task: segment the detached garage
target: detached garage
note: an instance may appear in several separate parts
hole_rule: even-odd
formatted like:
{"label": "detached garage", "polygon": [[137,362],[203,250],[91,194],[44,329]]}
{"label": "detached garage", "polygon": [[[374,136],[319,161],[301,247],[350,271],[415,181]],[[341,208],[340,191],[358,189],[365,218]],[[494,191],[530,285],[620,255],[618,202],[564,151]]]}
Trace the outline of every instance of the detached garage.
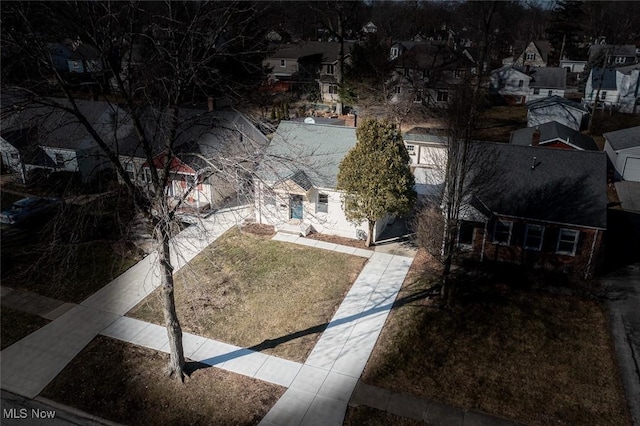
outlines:
{"label": "detached garage", "polygon": [[640,182],[640,126],[636,127],[610,132],[604,134],[605,140],[605,145],[604,149],[612,163],[618,177],[628,181]]}

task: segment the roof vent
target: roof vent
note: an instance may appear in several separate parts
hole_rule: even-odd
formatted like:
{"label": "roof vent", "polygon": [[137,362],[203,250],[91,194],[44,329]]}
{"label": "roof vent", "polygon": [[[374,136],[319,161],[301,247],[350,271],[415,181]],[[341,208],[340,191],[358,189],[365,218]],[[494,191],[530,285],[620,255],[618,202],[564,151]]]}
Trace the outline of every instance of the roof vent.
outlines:
{"label": "roof vent", "polygon": [[537,157],[534,156],[533,159],[531,166],[531,170],[534,170],[537,165]]}

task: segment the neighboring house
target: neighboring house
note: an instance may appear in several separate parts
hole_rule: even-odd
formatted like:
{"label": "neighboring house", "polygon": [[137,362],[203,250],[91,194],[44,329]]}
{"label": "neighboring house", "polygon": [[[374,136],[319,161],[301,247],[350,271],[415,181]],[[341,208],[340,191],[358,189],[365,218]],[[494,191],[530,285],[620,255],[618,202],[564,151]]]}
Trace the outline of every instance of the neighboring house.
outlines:
{"label": "neighboring house", "polygon": [[445,178],[444,173],[446,168],[447,154],[447,138],[444,130],[415,127],[407,131],[403,136],[403,140],[411,159],[410,166],[415,178],[415,189],[419,196],[437,197],[441,195],[443,189]]}
{"label": "neighboring house", "polygon": [[594,44],[589,47],[589,56],[588,60],[589,64],[602,66],[606,59],[606,64],[610,66],[624,66],[638,63],[638,59],[640,55],[635,45],[618,45]]}
{"label": "neighboring house", "polygon": [[517,130],[512,132],[510,138],[510,143],[514,145],[527,146],[540,146],[552,148],[598,151],[598,147],[592,138],[581,133],[558,122],[552,121],[535,126]]}
{"label": "neighboring house", "polygon": [[612,163],[618,178],[629,181],[640,182],[640,126],[629,128],[606,133],[603,135],[605,139],[605,145],[604,150]]}
{"label": "neighboring house", "polygon": [[461,83],[466,74],[475,70],[475,65],[466,54],[456,51],[444,44],[408,42],[397,42],[390,47],[390,58],[394,63],[394,74],[391,78],[391,83],[394,93],[391,99],[391,103],[406,102],[412,102],[438,108],[446,108],[452,100],[450,94],[457,84]]}
{"label": "neighboring house", "polygon": [[[342,208],[344,194],[336,189],[339,164],[346,155],[357,143],[355,127],[335,126],[282,121],[266,151],[264,159],[259,166],[254,184],[256,223],[275,225],[276,230],[305,235],[313,231],[321,233],[351,238],[365,239],[368,227],[366,223],[355,225],[348,221]],[[386,225],[386,220],[376,222],[374,242]]]}
{"label": "neighboring house", "polygon": [[578,131],[585,127],[588,122],[589,116],[588,110],[581,104],[559,96],[551,96],[553,97],[544,98],[530,101],[526,103],[527,112],[527,127],[534,127],[548,122],[555,121],[573,129]]}
{"label": "neighboring house", "polygon": [[606,226],[607,208],[606,181],[606,155],[601,152],[554,149],[487,142],[481,142],[481,148],[493,155],[498,177],[492,183],[492,193],[474,197],[463,210],[458,237],[459,246],[470,251],[481,260],[505,261],[545,269],[576,273],[585,276],[590,276],[597,265],[598,255]]}
{"label": "neighboring house", "polygon": [[[11,105],[3,108],[1,131],[4,140],[17,150],[20,164],[13,167],[20,170],[21,177],[24,183],[32,170],[41,169],[48,171],[61,171],[79,173],[84,181],[89,181],[96,177],[96,173],[101,170],[99,156],[101,155],[92,137],[81,123],[71,114],[48,105],[39,105],[17,106]],[[77,104],[82,113],[106,141],[114,134],[113,121],[114,111],[107,102],[76,100]],[[64,99],[50,99],[54,102],[69,107],[68,101]],[[3,157],[5,150],[5,144],[3,144]]]}
{"label": "neighboring house", "polygon": [[572,73],[583,73],[587,65],[587,61],[564,59],[560,61],[560,67],[565,69]]}
{"label": "neighboring house", "polygon": [[94,47],[79,41],[73,41],[68,39],[61,43],[49,43],[48,47],[51,53],[53,66],[59,71],[80,74],[91,73],[102,73],[104,69],[104,64],[100,52]]}
{"label": "neighboring house", "polygon": [[527,43],[523,41],[516,41],[512,48],[512,56],[503,60],[503,65],[511,64],[526,67],[526,66],[535,67],[545,67],[548,65],[549,55],[551,48],[550,43],[545,40],[538,40]]}
{"label": "neighboring house", "polygon": [[537,67],[531,69],[529,73],[531,80],[529,83],[529,92],[527,96],[527,101],[555,96],[564,97],[566,88],[566,79],[567,73],[564,68],[552,67]]}
{"label": "neighboring house", "polygon": [[490,90],[494,93],[500,94],[505,100],[509,104],[515,105],[524,103],[530,92],[529,85],[532,77],[525,73],[524,69],[511,65],[505,65],[500,68],[492,70],[490,74]]}
{"label": "neighboring house", "polygon": [[612,108],[625,113],[634,113],[640,110],[640,70],[640,64],[637,64],[628,66],[615,68],[593,68],[590,73],[585,86],[585,95],[582,101],[587,105],[592,106],[597,96],[599,104],[606,108]]}
{"label": "neighboring house", "polygon": [[[327,42],[309,41],[297,44],[283,45],[266,59],[262,64],[271,70],[270,81],[276,81],[289,82],[292,86],[314,82],[318,84],[321,100],[327,103],[339,103],[338,86],[340,79],[340,59],[339,55],[340,43],[336,42]],[[350,52],[354,42],[344,42],[344,56],[347,63],[350,59]]]}
{"label": "neighboring house", "polygon": [[372,22],[370,21],[362,27],[361,31],[366,34],[373,34],[377,33],[377,26]]}

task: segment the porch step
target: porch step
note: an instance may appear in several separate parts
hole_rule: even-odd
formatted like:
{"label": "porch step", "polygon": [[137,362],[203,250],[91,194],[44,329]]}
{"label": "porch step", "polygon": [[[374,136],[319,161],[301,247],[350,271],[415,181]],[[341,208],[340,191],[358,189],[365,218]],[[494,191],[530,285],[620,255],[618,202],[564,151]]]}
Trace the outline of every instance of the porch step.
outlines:
{"label": "porch step", "polygon": [[285,223],[279,224],[274,226],[276,232],[281,232],[283,233],[296,235],[305,237],[311,232],[312,228],[310,224],[304,223]]}

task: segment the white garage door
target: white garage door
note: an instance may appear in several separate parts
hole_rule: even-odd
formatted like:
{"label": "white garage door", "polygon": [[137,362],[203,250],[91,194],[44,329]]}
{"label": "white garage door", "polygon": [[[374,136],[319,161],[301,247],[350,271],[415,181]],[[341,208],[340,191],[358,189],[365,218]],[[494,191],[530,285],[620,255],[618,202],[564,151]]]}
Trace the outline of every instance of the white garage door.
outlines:
{"label": "white garage door", "polygon": [[628,157],[627,156],[623,172],[623,179],[629,181],[640,182],[640,158]]}

